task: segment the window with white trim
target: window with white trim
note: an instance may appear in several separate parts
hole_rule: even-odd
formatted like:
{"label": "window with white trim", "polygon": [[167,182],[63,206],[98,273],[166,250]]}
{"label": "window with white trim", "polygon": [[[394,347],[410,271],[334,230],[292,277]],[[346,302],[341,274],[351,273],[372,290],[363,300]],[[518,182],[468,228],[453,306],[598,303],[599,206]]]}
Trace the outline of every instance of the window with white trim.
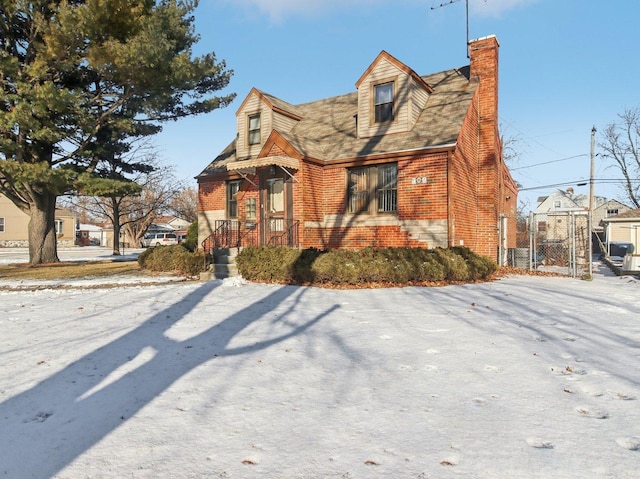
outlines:
{"label": "window with white trim", "polygon": [[255,220],[256,218],[256,198],[247,198],[245,202],[245,215],[246,219],[251,220]]}
{"label": "window with white trim", "polygon": [[388,82],[374,86],[374,113],[375,123],[379,123],[393,121],[394,117],[394,82]]}
{"label": "window with white trim", "polygon": [[256,113],[258,114],[249,115],[248,120],[248,144],[251,145],[260,144],[261,136],[261,118],[260,113]]}
{"label": "window with white trim", "polygon": [[227,205],[227,218],[238,218],[238,209],[237,194],[240,188],[241,180],[236,180],[234,181],[229,181],[227,184],[227,196],[226,201]]}
{"label": "window with white trim", "polygon": [[60,234],[59,235],[63,234],[63,220],[55,220],[55,228],[56,234]]}

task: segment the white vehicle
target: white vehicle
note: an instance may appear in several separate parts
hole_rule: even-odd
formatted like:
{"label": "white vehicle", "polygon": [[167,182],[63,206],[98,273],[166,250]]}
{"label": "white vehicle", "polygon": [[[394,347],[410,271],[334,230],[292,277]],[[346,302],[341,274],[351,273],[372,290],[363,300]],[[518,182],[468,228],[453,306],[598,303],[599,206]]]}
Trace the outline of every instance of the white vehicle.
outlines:
{"label": "white vehicle", "polygon": [[141,247],[149,247],[167,245],[173,245],[178,244],[178,239],[176,233],[152,233],[144,236],[144,237],[141,241]]}

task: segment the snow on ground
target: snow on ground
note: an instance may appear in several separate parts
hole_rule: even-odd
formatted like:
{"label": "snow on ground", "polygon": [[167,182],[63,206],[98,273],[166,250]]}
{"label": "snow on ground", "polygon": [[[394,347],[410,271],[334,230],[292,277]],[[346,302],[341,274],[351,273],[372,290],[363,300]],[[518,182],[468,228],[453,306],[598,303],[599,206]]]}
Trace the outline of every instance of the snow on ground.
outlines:
{"label": "snow on ground", "polygon": [[242,281],[189,282],[103,289],[41,289],[30,292],[0,290],[0,477],[13,478],[506,478],[637,478],[640,464],[640,282],[634,278],[609,276],[599,267],[593,281],[556,277],[513,276],[489,283],[441,287],[337,291],[317,288],[250,284]]}
{"label": "snow on ground", "polygon": [[[88,261],[111,260],[129,261],[137,259],[138,255],[145,250],[140,248],[132,249],[128,248],[121,250],[120,256],[114,256],[111,248],[100,247],[96,246],[91,246],[87,247],[61,247],[57,249],[59,259],[62,261]],[[23,263],[28,262],[29,258],[29,253],[27,248],[0,248],[0,264]]]}
{"label": "snow on ground", "polygon": [[[184,281],[186,278],[174,275],[135,276],[131,275],[115,275],[107,279],[103,277],[92,277],[70,280],[27,280],[11,281],[3,280],[0,275],[0,288],[12,290],[29,290],[47,288],[84,287],[88,288],[101,286],[108,282],[109,284],[130,285]],[[61,262],[106,261],[136,261],[139,255],[145,249],[125,249],[119,256],[114,256],[112,249],[101,247],[72,247],[70,248],[58,248],[58,256]],[[0,248],[0,265],[28,263],[29,259],[28,248]]]}

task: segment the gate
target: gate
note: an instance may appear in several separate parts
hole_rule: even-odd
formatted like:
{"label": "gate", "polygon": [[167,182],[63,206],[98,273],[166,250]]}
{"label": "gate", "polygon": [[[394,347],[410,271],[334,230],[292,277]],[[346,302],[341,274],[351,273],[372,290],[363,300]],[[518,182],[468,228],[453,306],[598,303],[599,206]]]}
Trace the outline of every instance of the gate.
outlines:
{"label": "gate", "polygon": [[564,273],[576,277],[588,272],[589,264],[589,244],[590,238],[588,220],[588,212],[584,210],[541,213],[531,213],[529,217],[508,218],[516,222],[516,248],[506,248],[501,256],[502,264],[530,270],[539,269],[552,272]]}

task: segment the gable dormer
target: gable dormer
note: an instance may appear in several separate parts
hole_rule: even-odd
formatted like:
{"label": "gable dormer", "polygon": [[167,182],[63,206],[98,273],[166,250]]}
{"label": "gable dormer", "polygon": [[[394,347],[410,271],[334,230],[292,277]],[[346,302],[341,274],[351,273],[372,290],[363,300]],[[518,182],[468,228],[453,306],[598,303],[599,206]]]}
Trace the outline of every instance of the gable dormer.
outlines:
{"label": "gable dormer", "polygon": [[284,132],[290,131],[302,118],[296,107],[253,87],[236,113],[237,135],[236,152],[238,159],[245,159],[257,156],[273,130]]}
{"label": "gable dormer", "polygon": [[415,124],[429,97],[433,90],[418,74],[383,50],[356,83],[358,91],[358,137],[363,138],[393,133],[410,131]]}

